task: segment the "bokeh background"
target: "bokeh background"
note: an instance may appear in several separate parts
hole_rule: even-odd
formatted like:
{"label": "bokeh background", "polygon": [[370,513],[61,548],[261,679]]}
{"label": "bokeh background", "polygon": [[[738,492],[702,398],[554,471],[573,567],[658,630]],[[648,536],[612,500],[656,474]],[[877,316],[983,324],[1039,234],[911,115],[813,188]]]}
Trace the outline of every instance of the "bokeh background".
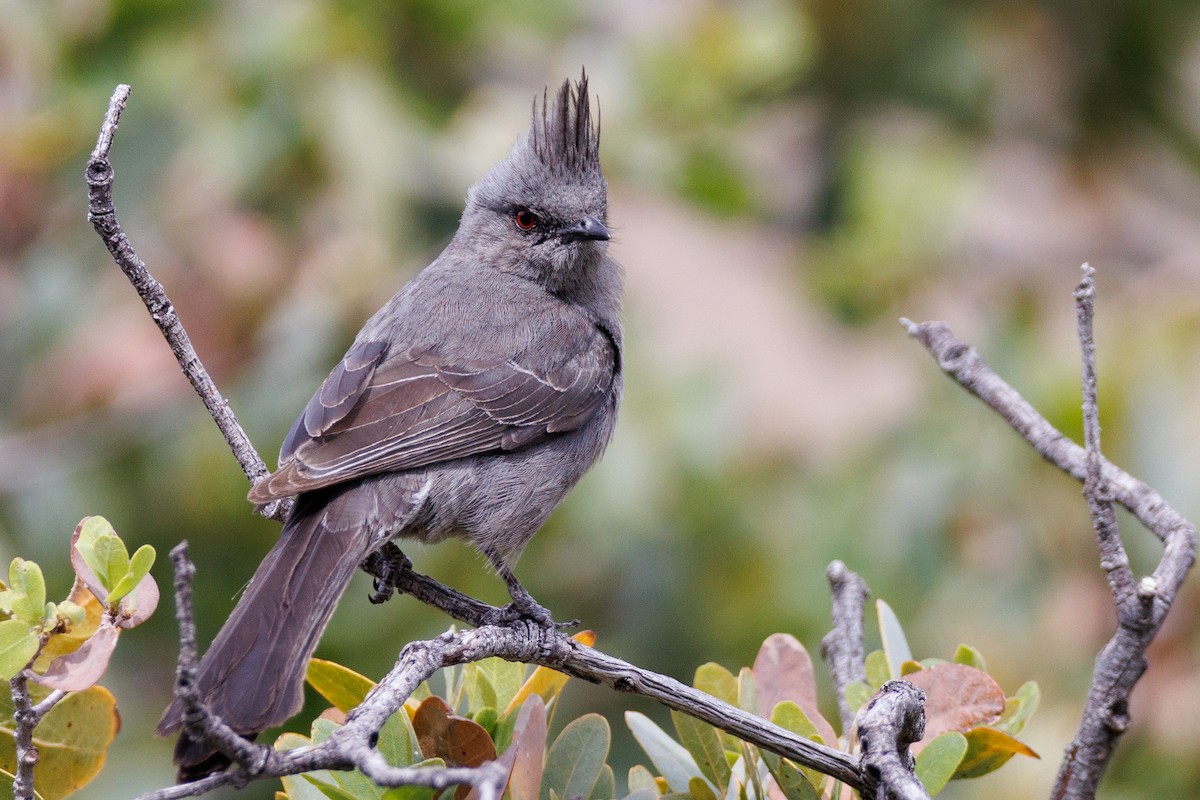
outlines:
{"label": "bokeh background", "polygon": [[[187,537],[197,563],[202,636],[210,637],[278,530],[244,502],[245,481],[137,299],[87,224],[83,168],[114,85],[128,81],[135,89],[114,149],[119,216],[134,245],[170,293],[201,355],[269,463],[292,419],[368,315],[435,255],[454,229],[466,190],[526,126],[532,95],[587,67],[603,113],[603,161],[611,186],[612,251],[627,268],[627,398],[611,450],[526,551],[517,574],[559,618],[580,617],[608,651],[688,681],[700,662],[748,665],[766,634],[787,630],[815,649],[829,622],[824,566],[840,557],[896,608],[919,656],[949,656],[960,641],[979,646],[1006,690],[1038,679],[1044,703],[1023,737],[1045,757],[946,790],[954,798],[1044,797],[1082,706],[1093,657],[1114,623],[1079,487],[1042,462],[982,406],[950,383],[896,319],[945,319],[1064,432],[1080,434],[1072,291],[1084,260],[1098,267],[1100,375],[1106,452],[1195,520],[1200,514],[1200,11],[1188,0],[917,0],[492,2],[281,0],[0,0],[0,562],[19,554],[42,563],[54,593],[66,593],[68,535],[82,515],[105,514],[130,543],[152,542],[164,556],[154,574],[169,584],[165,551]],[[1198,587],[1189,579],[1134,698],[1133,723],[1101,791],[1107,799],[1200,796]],[[170,606],[124,639],[108,679],[124,718],[107,770],[80,798],[128,797],[170,782],[169,746],[149,733],[169,695],[175,649]],[[444,631],[447,619],[406,599],[369,607],[365,578],[352,587],[318,653],[378,677],[404,641]],[[465,546],[411,550],[419,567],[475,595],[502,601],[503,586]],[[639,756],[619,715],[629,706],[663,718],[656,708],[577,683],[559,720],[597,709],[613,720],[618,774]],[[1125,518],[1129,548],[1139,571],[1156,561],[1156,542]],[[239,796],[270,797],[266,784]]]}

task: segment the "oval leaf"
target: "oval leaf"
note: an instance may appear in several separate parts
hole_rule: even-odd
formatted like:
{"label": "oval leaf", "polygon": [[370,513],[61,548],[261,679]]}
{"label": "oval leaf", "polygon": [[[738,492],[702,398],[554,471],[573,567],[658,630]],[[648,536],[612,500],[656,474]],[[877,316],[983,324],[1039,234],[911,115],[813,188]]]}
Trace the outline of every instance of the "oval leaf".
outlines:
{"label": "oval leaf", "polygon": [[139,625],[151,616],[156,609],[160,599],[160,594],[157,584],[152,576],[148,574],[141,579],[134,591],[121,600],[119,604],[120,614],[116,621],[117,626],[123,629],[130,629]]}
{"label": "oval leaf", "polygon": [[29,673],[30,679],[44,686],[70,692],[78,692],[95,685],[100,679],[106,670],[117,643],[119,630],[111,625],[104,624],[80,647],[71,653],[57,658],[50,663],[49,667],[43,674]]}
{"label": "oval leaf", "polygon": [[547,715],[545,705],[540,696],[535,694],[530,696],[522,706],[513,730],[511,743],[504,756],[511,757],[512,767],[508,786],[511,800],[539,800],[546,754]]}
{"label": "oval leaf", "polygon": [[560,798],[587,798],[600,777],[608,755],[611,735],[607,721],[599,714],[587,714],[567,725],[548,750],[540,794],[541,800],[550,800],[552,794]]}
{"label": "oval leaf", "polygon": [[39,640],[26,622],[20,619],[9,619],[0,622],[0,678],[6,681],[13,677],[28,665],[37,653],[39,646]]}
{"label": "oval leaf", "polygon": [[982,727],[969,731],[965,735],[968,746],[967,752],[953,777],[957,779],[978,777],[1002,767],[1013,755],[1019,754],[1034,758],[1041,757],[1029,747],[1004,733],[990,728]]}
{"label": "oval leaf", "polygon": [[[705,777],[722,796],[729,784],[730,766],[720,732],[709,724],[677,711],[671,711],[671,717],[679,737],[680,743],[687,749]],[[694,783],[694,779],[689,782],[689,787]]]}
{"label": "oval leaf", "polygon": [[968,749],[967,737],[958,732],[952,731],[941,734],[930,742],[916,758],[916,775],[931,797],[937,795],[956,772]]}
{"label": "oval leaf", "polygon": [[108,604],[117,603],[137,587],[140,582],[147,576],[155,560],[155,549],[149,545],[142,545],[129,560],[127,570],[117,582],[110,593],[108,599]]}
{"label": "oval leaf", "polygon": [[884,651],[889,669],[889,677],[895,678],[901,674],[900,666],[903,662],[913,660],[913,656],[902,627],[897,616],[890,606],[883,599],[877,599],[876,606],[880,632]]}
{"label": "oval leaf", "polygon": [[[35,773],[35,789],[47,800],[58,800],[89,783],[104,765],[107,750],[119,729],[119,718],[113,696],[104,687],[94,686],[84,691],[66,695],[43,719],[34,732],[34,744],[40,752],[41,760]],[[8,746],[0,749],[0,768],[12,772],[15,768],[15,749]],[[11,735],[11,729],[6,727],[5,732]]]}
{"label": "oval leaf", "polygon": [[815,708],[817,704],[817,688],[813,663],[806,649],[794,636],[784,633],[776,633],[768,637],[763,643],[755,659],[752,670],[758,689],[761,707],[770,711],[783,700],[792,700],[802,708]]}
{"label": "oval leaf", "polygon": [[694,777],[702,777],[702,773],[686,749],[679,744],[649,718],[638,712],[628,711],[624,714],[626,722],[638,743],[647,754],[672,791],[682,793],[687,793],[689,781]]}
{"label": "oval leaf", "polygon": [[92,564],[97,560],[94,550],[94,542],[100,535],[113,532],[113,528],[104,517],[90,516],[82,519],[72,535],[70,560],[76,575],[103,604],[106,600],[108,593]]}
{"label": "oval leaf", "polygon": [[312,657],[309,662],[306,677],[307,682],[334,707],[347,713],[360,704],[375,685],[373,681],[350,669],[334,662]]}
{"label": "oval leaf", "polygon": [[11,601],[11,612],[14,618],[25,623],[29,626],[40,625],[43,621],[46,610],[46,592],[44,579],[41,569],[36,563],[17,557],[11,562],[9,573],[9,588],[12,592]]}
{"label": "oval leaf", "polygon": [[926,724],[925,737],[912,748],[917,752],[936,736],[947,731],[967,732],[972,729],[998,720],[1005,707],[1004,694],[996,682],[987,674],[971,667],[959,664],[947,664],[909,674],[905,679],[926,692]]}

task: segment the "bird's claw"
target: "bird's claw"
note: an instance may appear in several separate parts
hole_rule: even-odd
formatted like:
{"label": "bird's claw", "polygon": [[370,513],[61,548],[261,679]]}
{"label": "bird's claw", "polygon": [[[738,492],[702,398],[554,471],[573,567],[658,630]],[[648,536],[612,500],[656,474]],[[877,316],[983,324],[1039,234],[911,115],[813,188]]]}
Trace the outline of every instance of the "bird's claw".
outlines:
{"label": "bird's claw", "polygon": [[394,595],[398,576],[413,565],[411,561],[393,542],[388,542],[368,555],[361,565],[366,572],[374,577],[373,585],[374,591],[368,598],[371,603],[380,604],[389,600]]}

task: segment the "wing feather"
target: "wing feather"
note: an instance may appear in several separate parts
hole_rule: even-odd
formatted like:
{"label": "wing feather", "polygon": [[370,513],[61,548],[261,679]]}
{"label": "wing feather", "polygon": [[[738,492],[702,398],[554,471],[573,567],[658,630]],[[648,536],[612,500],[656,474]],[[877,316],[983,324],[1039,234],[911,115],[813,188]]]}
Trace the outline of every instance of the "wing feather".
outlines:
{"label": "wing feather", "polygon": [[619,357],[610,337],[590,326],[575,337],[572,357],[541,367],[547,353],[560,349],[562,342],[537,342],[511,358],[457,363],[434,352],[390,349],[385,341],[357,342],[316,392],[285,441],[280,456],[280,468],[251,491],[250,500],[260,503],[373,474],[411,469],[483,453],[516,449],[583,425],[610,396]]}

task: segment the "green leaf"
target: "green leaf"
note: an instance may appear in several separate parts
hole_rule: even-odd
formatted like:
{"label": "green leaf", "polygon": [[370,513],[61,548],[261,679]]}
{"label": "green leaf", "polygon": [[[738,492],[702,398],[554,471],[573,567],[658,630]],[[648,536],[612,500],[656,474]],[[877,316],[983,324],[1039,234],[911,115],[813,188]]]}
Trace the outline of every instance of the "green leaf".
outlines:
{"label": "green leaf", "polygon": [[603,764],[600,774],[586,800],[611,800],[615,795],[615,778],[613,770],[608,764]]}
{"label": "green leaf", "polygon": [[[310,773],[304,773],[300,776],[319,792],[321,796],[327,800],[366,800],[366,798],[357,797],[338,785],[329,782],[324,778],[320,778]],[[333,774],[328,772],[329,780],[334,780]]]}
{"label": "green leaf", "polygon": [[[784,701],[777,704],[770,718],[773,723],[798,735],[824,745],[824,740],[816,726],[799,705],[793,701]],[[818,772],[803,766],[801,770],[812,786],[819,788],[824,780],[824,776]],[[763,753],[763,757],[770,768],[771,762],[770,757]]]}
{"label": "green leaf", "polygon": [[[326,795],[317,788],[316,783],[320,782],[332,786],[333,780],[329,772],[324,770],[301,774],[280,777],[284,792],[290,800],[325,800]],[[311,739],[298,733],[288,732],[279,736],[273,745],[275,750],[282,751],[312,745]]]}
{"label": "green leaf", "polygon": [[803,771],[788,759],[778,757],[766,762],[769,771],[788,800],[818,800],[821,796],[819,791],[810,781]]}
{"label": "green leaf", "polygon": [[352,670],[335,662],[314,658],[309,661],[306,677],[307,682],[323,697],[336,708],[345,713],[358,706],[375,685],[371,680]]}
{"label": "green leaf", "polygon": [[881,650],[875,650],[868,654],[865,659],[866,681],[873,693],[892,677],[886,654]]}
{"label": "green leaf", "polygon": [[92,516],[81,522],[75,548],[96,577],[105,591],[110,592],[129,571],[129,557],[125,546],[111,525],[104,517]]}
{"label": "green leaf", "polygon": [[694,777],[703,777],[702,772],[686,749],[672,738],[649,718],[638,712],[626,711],[625,720],[633,735],[665,780],[673,792],[688,792],[688,782]]}
{"label": "green leaf", "polygon": [[44,579],[40,568],[36,563],[17,557],[11,562],[9,573],[9,586],[13,593],[11,603],[13,617],[26,623],[30,626],[41,625],[44,619],[46,600],[46,591]]}
{"label": "green leaf", "polygon": [[40,640],[28,623],[20,619],[9,619],[0,622],[0,678],[6,681],[13,677],[30,663],[36,655],[40,645]]}
{"label": "green leaf", "polygon": [[495,708],[497,704],[497,698],[496,691],[488,675],[479,669],[476,663],[467,663],[464,669],[464,683],[467,699],[467,714],[473,715],[484,708]]}
{"label": "green leaf", "polygon": [[[854,681],[846,685],[845,690],[846,701],[850,709],[856,711],[864,705],[870,699],[873,694],[871,687],[866,683],[862,681]],[[843,732],[844,736],[850,732]]]}
{"label": "green leaf", "polygon": [[1015,696],[1006,700],[1005,709],[1000,719],[995,723],[991,727],[1013,736],[1020,733],[1026,723],[1039,706],[1040,700],[1040,690],[1038,684],[1033,681],[1029,681],[1020,687]]}
{"label": "green leaf", "polygon": [[654,792],[656,796],[660,794],[657,782],[651,772],[644,765],[636,765],[629,769],[627,783],[631,793],[645,790]]}
{"label": "green leaf", "polygon": [[938,794],[955,773],[967,752],[968,744],[965,735],[955,731],[940,734],[929,742],[916,757],[916,775],[931,797]]}
{"label": "green leaf", "polygon": [[904,661],[900,666],[900,677],[902,678],[906,676],[922,670],[926,668],[922,663],[912,660]]}
{"label": "green leaf", "polygon": [[410,720],[405,710],[401,708],[390,717],[381,728],[376,747],[388,763],[394,766],[410,766],[423,758],[417,743],[417,739]]}
{"label": "green leaf", "polygon": [[699,767],[703,775],[719,793],[723,794],[729,783],[730,769],[721,735],[713,726],[677,711],[672,711],[671,716],[681,744],[685,747]]}
{"label": "green leaf", "polygon": [[718,800],[718,796],[713,790],[712,786],[704,778],[698,777],[694,777],[689,781],[688,788],[689,793],[693,800]]}
{"label": "green leaf", "polygon": [[751,668],[743,667],[739,672],[737,684],[737,706],[744,711],[756,715],[760,715],[762,711],[760,707],[760,698],[757,681]]}
{"label": "green leaf", "polygon": [[987,727],[979,727],[968,731],[965,735],[968,745],[967,752],[953,777],[957,779],[978,777],[993,771],[1004,765],[1013,755],[1020,754],[1035,758],[1040,758],[1037,753],[1027,746],[1003,732]]}
{"label": "green leaf", "polygon": [[953,658],[954,663],[962,664],[986,672],[986,663],[981,653],[974,647],[964,644],[960,644],[957,649]]}
{"label": "green leaf", "polygon": [[[118,724],[115,699],[105,688],[94,686],[86,690],[68,694],[45,716],[34,731],[34,745],[38,748],[41,760],[35,773],[35,789],[47,800],[58,800],[78,790],[91,781],[104,765],[107,751],[116,735]],[[4,720],[0,727],[0,768],[11,773],[15,771],[16,763],[11,700],[6,693],[0,708]]]}
{"label": "green leaf", "polygon": [[[520,690],[524,682],[526,669],[524,664],[493,657],[474,662],[467,667],[485,676],[492,690],[492,697],[478,697],[479,704],[472,706],[472,711],[487,707],[498,709],[506,709]],[[473,698],[469,698],[472,704],[477,701]]]}
{"label": "green leaf", "polygon": [[111,589],[107,601],[110,606],[119,602],[135,589],[140,582],[149,572],[155,560],[156,554],[154,548],[149,545],[142,545],[129,560],[127,570]]}
{"label": "green leaf", "polygon": [[738,681],[731,672],[716,662],[708,662],[698,667],[695,671],[693,685],[697,690],[702,691],[732,705],[736,705],[738,701]]}
{"label": "green leaf", "polygon": [[589,796],[601,773],[608,755],[611,736],[607,721],[599,714],[587,714],[567,725],[548,750],[541,788],[541,800],[550,800],[552,793],[563,798],[585,798]]}
{"label": "green leaf", "polygon": [[896,677],[900,675],[900,666],[903,662],[913,660],[912,654],[902,627],[897,616],[890,606],[883,599],[877,599],[876,606],[880,632],[884,651],[889,669],[889,677]]}

